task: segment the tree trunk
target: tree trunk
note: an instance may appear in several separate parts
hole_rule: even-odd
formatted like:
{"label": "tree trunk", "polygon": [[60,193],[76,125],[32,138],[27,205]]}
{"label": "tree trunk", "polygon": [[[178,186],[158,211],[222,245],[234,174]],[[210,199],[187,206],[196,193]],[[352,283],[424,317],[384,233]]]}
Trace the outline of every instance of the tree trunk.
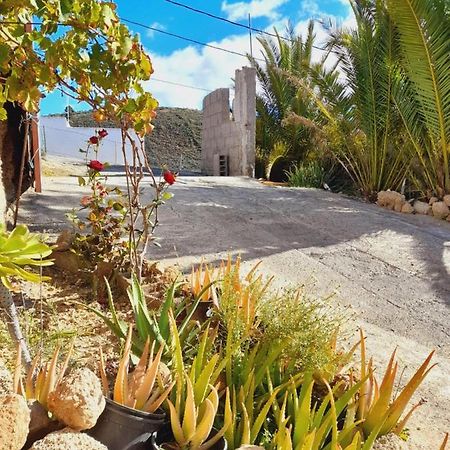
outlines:
{"label": "tree trunk", "polygon": [[[7,121],[0,121],[0,223],[6,224],[6,214],[8,207],[14,203],[16,199],[16,195],[19,189],[22,193],[30,187],[32,178],[30,173],[28,163],[29,159],[27,154],[23,177],[22,186],[19,187],[20,172],[24,145],[25,129],[24,119],[26,118],[24,111],[18,106],[9,102],[4,105],[7,112]],[[21,346],[23,359],[26,365],[30,364],[31,359],[27,344],[23,336],[18,318],[17,311],[11,293],[0,280],[0,312],[5,318],[11,337]]]}
{"label": "tree trunk", "polygon": [[25,192],[32,184],[32,174],[29,155],[25,155],[25,165],[22,180],[22,186],[19,187],[20,172],[24,145],[25,129],[25,125],[24,121],[26,116],[22,108],[12,103],[8,102],[4,105],[7,112],[7,121],[0,121],[0,221],[4,224],[6,220],[5,216],[7,208],[15,202],[17,193],[19,189],[21,193]]}
{"label": "tree trunk", "polygon": [[21,347],[23,360],[27,366],[31,363],[31,358],[27,343],[22,333],[18,317],[17,310],[10,291],[6,288],[2,282],[0,282],[0,311],[2,311],[4,316],[11,336]]}

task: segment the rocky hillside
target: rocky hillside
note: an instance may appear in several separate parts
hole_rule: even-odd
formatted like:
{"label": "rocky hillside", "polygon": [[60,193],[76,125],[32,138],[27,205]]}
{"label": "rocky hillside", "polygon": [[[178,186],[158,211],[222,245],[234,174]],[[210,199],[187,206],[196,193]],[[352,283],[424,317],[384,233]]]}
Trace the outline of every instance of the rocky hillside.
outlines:
{"label": "rocky hillside", "polygon": [[[151,135],[146,136],[145,141],[146,149],[152,166],[157,167],[166,166],[175,171],[185,170],[192,171],[200,171],[201,155],[201,138],[202,112],[198,110],[179,108],[171,108],[163,107],[158,109],[157,114],[157,118],[153,121],[155,127]],[[113,127],[115,124],[107,122],[99,124],[95,122],[92,118],[91,112],[72,112],[70,120],[71,126],[76,127]]]}

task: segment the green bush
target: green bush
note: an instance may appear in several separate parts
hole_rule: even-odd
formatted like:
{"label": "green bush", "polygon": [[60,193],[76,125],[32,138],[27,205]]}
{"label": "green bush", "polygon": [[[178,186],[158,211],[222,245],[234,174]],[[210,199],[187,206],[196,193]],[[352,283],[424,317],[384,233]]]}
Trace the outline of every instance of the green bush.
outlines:
{"label": "green bush", "polygon": [[323,188],[325,182],[326,176],[326,171],[319,161],[312,161],[310,162],[303,162],[293,167],[286,172],[288,180],[288,184],[293,187],[322,188]]}

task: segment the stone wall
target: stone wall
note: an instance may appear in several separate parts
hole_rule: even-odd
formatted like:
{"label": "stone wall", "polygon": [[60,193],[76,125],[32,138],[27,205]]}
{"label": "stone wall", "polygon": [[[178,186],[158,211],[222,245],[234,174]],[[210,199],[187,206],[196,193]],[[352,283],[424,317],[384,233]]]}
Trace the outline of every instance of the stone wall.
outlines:
{"label": "stone wall", "polygon": [[[230,91],[226,88],[217,89],[205,97],[203,103],[202,151],[202,172],[208,175],[254,176],[255,156],[256,101],[256,73],[254,68],[245,67],[235,72],[235,97],[231,108],[230,101]],[[224,160],[226,160],[228,168],[227,174],[224,172]]]}

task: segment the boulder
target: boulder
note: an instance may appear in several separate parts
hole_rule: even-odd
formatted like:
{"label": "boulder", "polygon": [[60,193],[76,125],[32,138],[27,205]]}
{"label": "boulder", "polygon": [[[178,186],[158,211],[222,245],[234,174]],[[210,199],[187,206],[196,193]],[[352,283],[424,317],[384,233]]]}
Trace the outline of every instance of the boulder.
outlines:
{"label": "boulder", "polygon": [[84,430],[92,428],[96,423],[98,418],[105,408],[105,400],[102,391],[101,383],[97,376],[90,370],[86,368],[82,368],[74,371],[64,378],[58,385],[55,390],[49,394],[48,403],[49,410],[62,422],[75,430]]}
{"label": "boulder", "polygon": [[414,207],[414,211],[418,214],[421,214],[426,215],[431,214],[431,206],[427,203],[420,201],[416,200],[418,201],[415,201],[413,207]]}
{"label": "boulder", "polygon": [[48,434],[45,438],[34,443],[30,450],[67,450],[71,449],[76,450],[108,450],[107,447],[86,434],[75,431],[68,428]]}
{"label": "boulder", "polygon": [[414,208],[409,202],[405,202],[402,207],[401,212],[403,213],[410,214],[414,212]]}
{"label": "boulder", "polygon": [[450,210],[448,206],[443,201],[439,201],[434,203],[433,202],[432,209],[433,216],[439,219],[443,219],[447,218],[450,214]]}
{"label": "boulder", "polygon": [[445,195],[443,198],[444,203],[449,207],[450,207],[450,195]]}
{"label": "boulder", "polygon": [[405,201],[405,196],[397,192],[393,191],[380,191],[377,196],[377,204],[382,207],[400,212]]}
{"label": "boulder", "polygon": [[439,200],[437,197],[431,197],[429,201],[429,205],[433,205],[435,203]]}
{"label": "boulder", "polygon": [[30,419],[30,412],[26,400],[22,396],[15,394],[11,394],[0,397],[0,450],[20,450],[26,442],[28,434]]}

